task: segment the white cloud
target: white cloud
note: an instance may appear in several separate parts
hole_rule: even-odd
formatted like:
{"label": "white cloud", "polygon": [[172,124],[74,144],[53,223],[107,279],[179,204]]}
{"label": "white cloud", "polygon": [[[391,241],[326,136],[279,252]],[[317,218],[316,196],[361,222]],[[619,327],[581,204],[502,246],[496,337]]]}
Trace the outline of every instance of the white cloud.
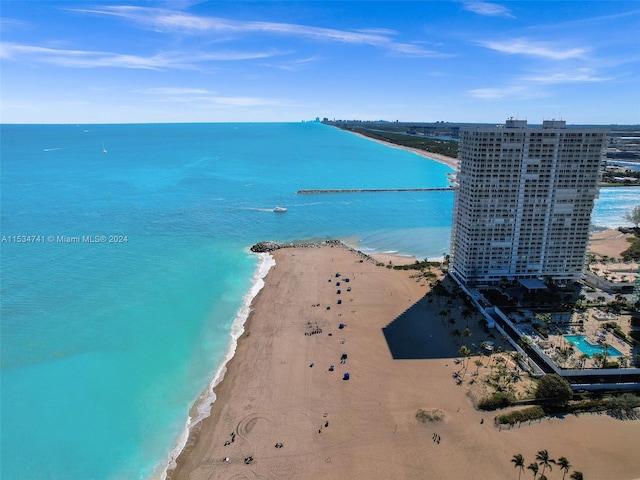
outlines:
{"label": "white cloud", "polygon": [[589,49],[583,48],[565,48],[557,47],[548,42],[530,41],[524,38],[519,38],[500,41],[490,41],[478,42],[483,46],[503,53],[524,55],[540,57],[553,60],[564,60],[580,58],[584,58]]}
{"label": "white cloud", "polygon": [[541,84],[558,84],[581,83],[596,83],[608,81],[612,79],[611,77],[602,77],[594,75],[592,72],[586,69],[580,69],[574,72],[560,72],[529,76],[522,77],[524,81],[526,81]]}
{"label": "white cloud", "polygon": [[480,99],[487,100],[514,99],[526,99],[546,97],[548,94],[538,89],[533,89],[525,85],[514,85],[496,88],[481,88],[469,90],[467,93],[473,97]]}
{"label": "white cloud", "polygon": [[274,50],[262,52],[237,52],[225,51],[208,53],[168,51],[149,56],[142,56],[109,52],[63,49],[59,49],[6,42],[0,46],[0,58],[9,59],[25,58],[36,62],[51,64],[64,67],[85,68],[106,67],[132,69],[149,69],[153,70],[184,69],[190,70],[197,69],[202,62],[224,61],[232,61],[268,58],[282,54]]}
{"label": "white cloud", "polygon": [[211,105],[241,107],[248,107],[269,106],[284,105],[281,101],[259,97],[243,96],[222,96],[213,91],[201,88],[183,87],[152,87],[148,88],[135,90],[135,93],[147,95],[151,97],[151,101],[165,103],[189,103],[200,106],[207,104]]}
{"label": "white cloud", "polygon": [[466,1],[462,3],[464,9],[481,15],[488,16],[502,16],[506,17],[515,18],[507,8],[501,5],[494,3],[479,1]]}
{"label": "white cloud", "polygon": [[268,106],[280,105],[280,102],[271,99],[267,99],[258,97],[247,97],[239,96],[237,97],[212,97],[211,101],[219,105],[238,107],[245,107]]}
{"label": "white cloud", "polygon": [[120,17],[157,31],[176,31],[182,34],[192,34],[196,35],[208,33],[241,34],[255,33],[292,36],[322,41],[327,41],[358,45],[368,45],[387,49],[392,52],[421,57],[442,56],[440,53],[426,49],[417,45],[396,42],[393,38],[398,32],[387,29],[362,29],[350,31],[296,24],[272,22],[230,20],[218,17],[199,16],[178,11],[145,7],[125,6],[107,6],[88,9],[75,9],[71,11],[92,14],[110,15]]}
{"label": "white cloud", "polygon": [[302,70],[315,63],[321,60],[319,57],[307,57],[303,58],[291,60],[281,61],[277,63],[263,63],[260,65],[267,67],[274,68],[286,71],[298,71]]}
{"label": "white cloud", "polygon": [[194,88],[178,87],[153,87],[151,88],[136,90],[136,93],[139,93],[153,95],[202,95],[211,94],[210,90]]}

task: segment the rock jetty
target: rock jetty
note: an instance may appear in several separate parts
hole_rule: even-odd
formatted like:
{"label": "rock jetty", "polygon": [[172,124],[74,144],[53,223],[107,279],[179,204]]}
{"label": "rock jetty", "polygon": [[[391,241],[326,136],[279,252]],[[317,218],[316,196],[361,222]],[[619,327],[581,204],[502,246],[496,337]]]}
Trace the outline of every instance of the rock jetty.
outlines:
{"label": "rock jetty", "polygon": [[343,248],[355,253],[363,260],[370,261],[376,263],[374,259],[358,250],[349,247],[339,240],[330,239],[328,240],[313,242],[294,242],[280,243],[272,241],[259,242],[251,247],[250,250],[255,253],[266,253],[285,248],[321,248],[326,247],[335,248]]}
{"label": "rock jetty", "polygon": [[351,249],[338,240],[325,240],[318,242],[293,242],[281,243],[270,241],[260,242],[252,246],[250,250],[255,253],[266,253],[285,248],[309,248],[332,247],[338,247]]}

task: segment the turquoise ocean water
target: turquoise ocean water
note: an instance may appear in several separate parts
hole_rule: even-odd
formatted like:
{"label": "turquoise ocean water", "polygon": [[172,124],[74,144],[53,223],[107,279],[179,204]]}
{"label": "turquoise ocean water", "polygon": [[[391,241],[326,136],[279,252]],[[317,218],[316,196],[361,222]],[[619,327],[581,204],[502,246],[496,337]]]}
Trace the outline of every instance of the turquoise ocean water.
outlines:
{"label": "turquoise ocean water", "polygon": [[[247,307],[269,265],[268,259],[247,252],[255,241],[339,238],[364,251],[396,251],[424,258],[448,253],[453,196],[451,192],[296,195],[297,189],[334,188],[446,187],[448,167],[320,124],[294,124],[235,124],[2,126],[1,291],[2,296],[1,475],[2,479],[142,479],[160,475],[184,435],[191,407],[202,392],[206,405],[213,378],[219,377],[222,364],[233,352],[232,339],[239,335]],[[594,221],[603,226],[610,225],[638,200],[634,189],[609,189],[601,193]],[[289,209],[284,215],[271,212],[279,203]],[[205,414],[195,407],[191,421]]]}

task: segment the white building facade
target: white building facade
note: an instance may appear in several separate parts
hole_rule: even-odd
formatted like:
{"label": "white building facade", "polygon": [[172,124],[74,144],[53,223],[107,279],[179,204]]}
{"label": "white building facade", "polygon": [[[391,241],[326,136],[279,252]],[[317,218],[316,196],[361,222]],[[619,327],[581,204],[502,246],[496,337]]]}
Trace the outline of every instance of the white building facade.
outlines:
{"label": "white building facade", "polygon": [[528,279],[565,283],[579,280],[582,276],[589,239],[590,219],[604,162],[606,131],[592,128],[567,128],[565,121],[544,121],[542,126],[528,127],[526,120],[510,119],[503,126],[462,128],[452,231],[451,258],[451,272],[462,282],[469,285],[492,284]]}

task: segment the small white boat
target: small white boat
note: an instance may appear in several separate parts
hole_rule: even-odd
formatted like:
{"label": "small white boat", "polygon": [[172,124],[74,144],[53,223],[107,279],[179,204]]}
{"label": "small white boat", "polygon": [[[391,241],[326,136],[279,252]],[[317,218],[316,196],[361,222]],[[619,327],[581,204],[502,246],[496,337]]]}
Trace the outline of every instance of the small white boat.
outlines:
{"label": "small white boat", "polygon": [[282,213],[287,212],[287,208],[280,206],[276,206],[273,210],[273,212],[280,213]]}
{"label": "small white boat", "polygon": [[103,154],[107,154],[107,151],[104,145],[104,143],[103,141],[103,145],[102,152]]}

